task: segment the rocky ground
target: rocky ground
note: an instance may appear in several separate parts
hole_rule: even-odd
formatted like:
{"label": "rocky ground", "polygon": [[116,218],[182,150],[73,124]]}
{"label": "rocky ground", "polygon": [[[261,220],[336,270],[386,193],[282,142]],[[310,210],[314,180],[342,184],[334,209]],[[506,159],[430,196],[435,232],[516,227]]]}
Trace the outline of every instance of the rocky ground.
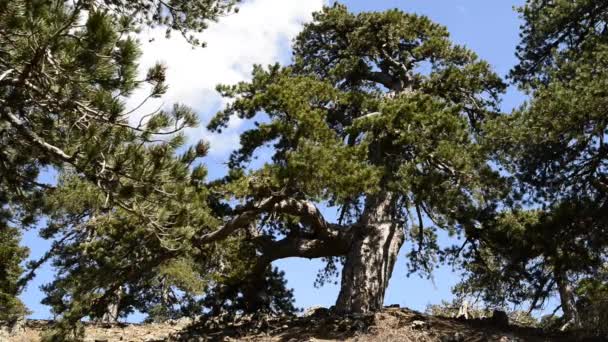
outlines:
{"label": "rocky ground", "polygon": [[[313,341],[429,341],[449,342],[472,341],[606,341],[600,338],[586,338],[570,334],[550,334],[538,329],[520,327],[508,324],[500,313],[493,318],[468,320],[428,316],[412,310],[397,308],[388,308],[381,312],[371,315],[339,316],[331,314],[329,310],[316,307],[300,317],[269,317],[261,319],[244,316],[234,320],[219,319],[200,321],[185,319],[158,324],[115,324],[111,325],[87,324],[85,341],[96,342],[129,341],[273,341],[280,342]],[[0,335],[0,341],[29,342],[40,341],[41,334],[50,327],[51,321],[31,320],[22,327],[13,332],[9,337]]]}

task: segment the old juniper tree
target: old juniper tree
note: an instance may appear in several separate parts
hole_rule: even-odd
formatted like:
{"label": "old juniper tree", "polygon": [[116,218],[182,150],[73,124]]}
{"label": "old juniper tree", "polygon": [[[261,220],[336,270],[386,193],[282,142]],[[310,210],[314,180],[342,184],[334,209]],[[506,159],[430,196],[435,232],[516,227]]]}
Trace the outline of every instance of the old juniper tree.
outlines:
{"label": "old juniper tree", "polygon": [[[487,164],[486,151],[477,143],[484,120],[496,115],[497,97],[504,87],[498,76],[470,50],[450,42],[447,30],[424,17],[393,10],[380,13],[350,14],[343,5],[323,9],[295,40],[293,66],[256,67],[251,81],[219,88],[223,95],[233,100],[208,126],[219,132],[232,116],[254,121],[254,127],[241,135],[241,147],[230,158],[231,171],[221,188],[228,197],[242,203],[217,231],[200,236],[197,243],[206,244],[240,234],[256,247],[260,269],[274,260],[290,257],[325,258],[331,263],[344,260],[340,293],[336,303],[339,312],[366,312],[380,309],[397,256],[407,238],[414,242],[414,248],[408,255],[411,268],[430,271],[437,257],[436,229],[445,229],[453,234],[476,229],[477,218],[492,207],[497,176]],[[263,166],[248,170],[248,163],[263,149],[271,152]],[[322,203],[338,211],[335,219],[325,217],[319,207]]]}

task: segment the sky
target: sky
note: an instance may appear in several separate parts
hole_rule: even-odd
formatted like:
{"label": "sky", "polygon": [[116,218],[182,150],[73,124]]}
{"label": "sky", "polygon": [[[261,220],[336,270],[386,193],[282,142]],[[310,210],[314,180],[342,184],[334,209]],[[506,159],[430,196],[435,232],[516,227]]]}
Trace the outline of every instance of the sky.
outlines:
{"label": "sky", "polygon": [[[249,79],[253,64],[290,63],[290,43],[305,22],[311,20],[313,12],[320,9],[326,1],[320,0],[243,0],[239,13],[222,18],[200,36],[207,44],[206,48],[191,48],[179,34],[169,39],[164,38],[164,30],[145,29],[140,36],[143,47],[143,54],[140,64],[140,73],[145,74],[147,68],[160,61],[168,65],[167,82],[171,88],[161,100],[147,103],[134,114],[133,120],[146,111],[178,102],[189,106],[197,112],[201,122],[200,127],[188,130],[187,135],[191,144],[203,138],[211,143],[210,155],[205,160],[211,178],[221,177],[225,173],[228,154],[238,147],[239,134],[247,124],[237,119],[232,119],[227,130],[221,134],[211,134],[204,129],[209,119],[227,103],[215,90],[217,83],[230,84]],[[385,10],[395,8],[428,16],[434,21],[447,27],[454,42],[467,46],[492,65],[496,72],[504,76],[516,62],[514,52],[519,39],[519,18],[513,7],[523,5],[523,0],[504,0],[498,1],[476,0],[344,0],[344,4],[353,12]],[[458,276],[448,266],[437,269],[431,279],[421,279],[416,276],[407,277],[404,253],[408,249],[405,245],[398,260],[385,297],[385,304],[395,304],[422,311],[430,304],[452,299],[451,288],[458,280]],[[275,262],[275,266],[285,271],[289,287],[293,287],[297,306],[306,308],[315,305],[332,306],[340,289],[333,283],[317,289],[313,285],[317,272],[323,265],[320,261],[293,258]],[[43,294],[38,287],[52,279],[53,273],[50,265],[44,265],[21,297],[32,313],[31,318],[50,318],[49,309],[40,304]],[[50,242],[39,239],[36,229],[26,232],[23,244],[31,248],[31,259],[39,258],[50,248]],[[503,111],[509,111],[524,102],[524,96],[511,87],[503,99]],[[128,101],[133,109],[146,92],[144,88]],[[439,242],[450,243],[445,237]]]}

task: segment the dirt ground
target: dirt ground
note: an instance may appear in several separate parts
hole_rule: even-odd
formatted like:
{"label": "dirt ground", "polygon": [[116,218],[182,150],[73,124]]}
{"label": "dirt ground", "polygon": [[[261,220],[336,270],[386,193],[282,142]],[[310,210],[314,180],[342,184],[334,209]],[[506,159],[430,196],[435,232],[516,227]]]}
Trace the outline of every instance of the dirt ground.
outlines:
{"label": "dirt ground", "polygon": [[[529,341],[607,341],[601,338],[580,337],[573,334],[548,334],[539,329],[518,327],[513,325],[498,324],[491,319],[463,320],[425,315],[408,309],[393,308],[371,315],[349,316],[339,316],[323,311],[304,317],[273,317],[264,319],[244,317],[230,322],[193,321],[185,319],[159,324],[140,324],[86,325],[85,342],[141,341],[260,341],[285,342],[308,341],[412,341],[465,342],[498,341],[502,342]],[[49,329],[52,321],[30,320],[18,333],[8,338],[9,342],[38,342],[43,333]]]}

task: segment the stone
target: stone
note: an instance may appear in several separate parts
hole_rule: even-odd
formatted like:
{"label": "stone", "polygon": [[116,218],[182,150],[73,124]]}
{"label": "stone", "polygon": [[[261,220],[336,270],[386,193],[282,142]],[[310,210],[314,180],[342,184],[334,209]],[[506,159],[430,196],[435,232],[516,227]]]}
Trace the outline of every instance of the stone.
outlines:
{"label": "stone", "polygon": [[453,334],[444,335],[440,337],[440,341],[443,342],[464,342],[465,340],[465,335],[459,332],[457,332]]}
{"label": "stone", "polygon": [[353,326],[353,330],[362,332],[363,331],[366,329],[366,325],[363,321],[359,320],[355,321],[354,324],[351,326]]}
{"label": "stone", "polygon": [[303,317],[326,317],[330,315],[330,310],[324,307],[318,306],[313,306],[308,309],[304,312]]}
{"label": "stone", "polygon": [[491,318],[492,324],[498,327],[508,327],[509,325],[509,318],[505,311],[498,310],[494,310]]}
{"label": "stone", "polygon": [[457,319],[461,319],[468,320],[469,318],[469,304],[467,300],[464,300],[461,305],[458,313],[456,316]]}
{"label": "stone", "polygon": [[26,320],[25,316],[21,316],[16,319],[13,322],[11,326],[9,331],[11,335],[15,335],[21,333],[25,331],[26,325],[27,320]]}
{"label": "stone", "polygon": [[411,324],[411,328],[414,330],[425,330],[429,328],[429,324],[427,322],[420,320],[414,320]]}
{"label": "stone", "polygon": [[503,336],[497,341],[502,342],[518,342],[521,340],[516,337],[512,335],[507,335]]}

